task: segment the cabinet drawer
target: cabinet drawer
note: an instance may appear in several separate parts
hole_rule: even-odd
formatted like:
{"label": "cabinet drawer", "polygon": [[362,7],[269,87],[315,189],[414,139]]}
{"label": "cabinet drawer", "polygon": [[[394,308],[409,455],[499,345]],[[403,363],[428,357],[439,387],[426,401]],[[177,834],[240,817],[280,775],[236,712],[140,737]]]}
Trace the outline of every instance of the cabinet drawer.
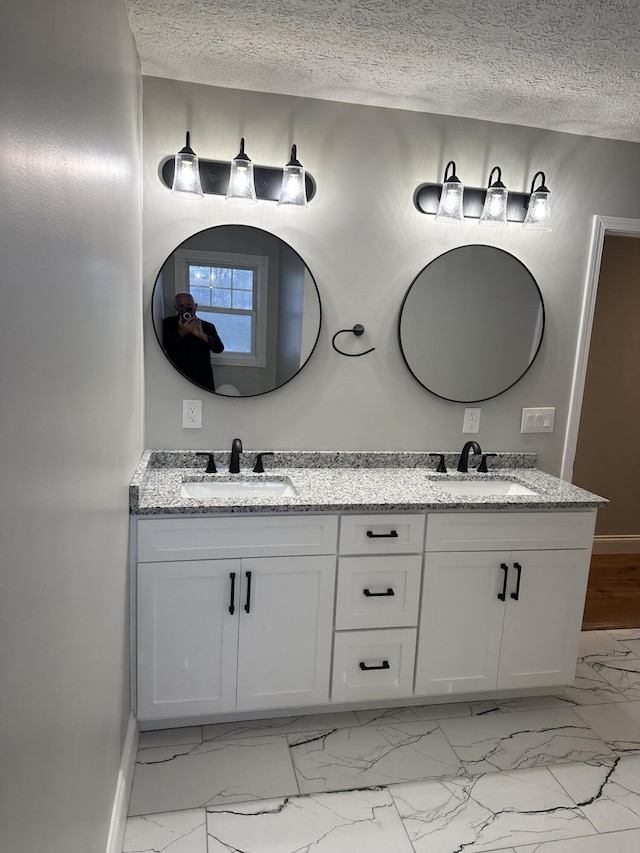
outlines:
{"label": "cabinet drawer", "polygon": [[308,514],[303,516],[245,516],[229,515],[224,517],[210,518],[142,519],[137,522],[138,544],[138,562],[147,562],[208,559],[250,556],[297,556],[335,553],[337,540],[337,516]]}
{"label": "cabinet drawer", "polygon": [[394,697],[406,697],[412,695],[416,639],[416,629],[388,629],[368,631],[342,632],[335,635],[332,689],[332,700],[337,701],[364,700]]}
{"label": "cabinet drawer", "polygon": [[472,551],[502,549],[563,549],[592,547],[596,514],[595,510],[566,512],[552,512],[430,513],[427,520],[426,551]]}
{"label": "cabinet drawer", "polygon": [[422,562],[422,555],[365,556],[341,557],[338,563],[338,576],[336,618],[336,630],[367,628],[409,627],[417,625]]}
{"label": "cabinet drawer", "polygon": [[425,516],[420,514],[374,514],[370,515],[342,515],[340,528],[339,551],[343,554],[392,553],[417,553],[423,550]]}

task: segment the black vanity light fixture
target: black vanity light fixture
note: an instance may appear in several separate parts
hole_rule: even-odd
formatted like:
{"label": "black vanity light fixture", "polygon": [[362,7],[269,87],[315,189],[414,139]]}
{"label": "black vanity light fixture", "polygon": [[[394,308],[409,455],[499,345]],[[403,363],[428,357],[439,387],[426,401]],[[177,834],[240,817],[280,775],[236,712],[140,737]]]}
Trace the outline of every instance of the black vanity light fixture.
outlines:
{"label": "black vanity light fixture", "polygon": [[[483,189],[464,186],[456,174],[456,165],[453,160],[446,165],[443,184],[421,184],[414,193],[414,204],[420,212],[431,215],[439,222],[461,222],[465,219],[478,219],[481,225],[505,225],[509,222],[522,223],[525,229],[551,230],[551,217],[550,192],[547,186],[544,172],[536,172],[529,193],[520,193],[509,191],[502,181],[502,171],[497,165],[491,170],[487,187]],[[541,181],[540,185],[534,189],[538,177]]]}
{"label": "black vanity light fixture", "polygon": [[251,204],[261,200],[276,201],[279,207],[287,209],[304,209],[316,193],[315,181],[304,168],[297,158],[297,147],[292,145],[290,161],[282,168],[255,166],[244,151],[244,137],[240,143],[240,151],[233,161],[218,161],[199,159],[190,146],[190,132],[186,133],[186,146],[174,156],[165,158],[160,165],[160,173],[163,184],[170,189],[173,196],[188,198],[202,198],[204,194],[223,195],[229,202]]}

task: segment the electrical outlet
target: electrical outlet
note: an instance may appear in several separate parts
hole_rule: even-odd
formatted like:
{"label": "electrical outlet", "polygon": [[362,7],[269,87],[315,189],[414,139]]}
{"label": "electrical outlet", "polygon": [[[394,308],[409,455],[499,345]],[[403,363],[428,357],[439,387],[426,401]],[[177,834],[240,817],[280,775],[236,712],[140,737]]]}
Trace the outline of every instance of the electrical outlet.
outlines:
{"label": "electrical outlet", "polygon": [[481,410],[480,408],[465,408],[463,427],[462,433],[478,433],[480,420]]}
{"label": "electrical outlet", "polygon": [[183,400],[183,420],[182,424],[183,428],[202,428],[202,400]]}
{"label": "electrical outlet", "polygon": [[555,415],[555,407],[541,407],[536,408],[522,408],[521,433],[536,433],[553,432]]}

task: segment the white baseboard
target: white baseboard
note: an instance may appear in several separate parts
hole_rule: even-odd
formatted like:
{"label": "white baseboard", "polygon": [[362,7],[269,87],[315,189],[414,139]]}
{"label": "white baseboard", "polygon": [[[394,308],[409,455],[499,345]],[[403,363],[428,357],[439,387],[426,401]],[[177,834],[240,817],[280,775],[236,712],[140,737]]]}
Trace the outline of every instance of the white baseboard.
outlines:
{"label": "white baseboard", "polygon": [[106,853],[122,853],[127,815],[139,738],[139,727],[135,715],[131,712],[129,718],[122,754],[114,800]]}
{"label": "white baseboard", "polygon": [[596,536],[594,539],[593,554],[640,554],[640,536],[636,535],[619,535],[617,536]]}

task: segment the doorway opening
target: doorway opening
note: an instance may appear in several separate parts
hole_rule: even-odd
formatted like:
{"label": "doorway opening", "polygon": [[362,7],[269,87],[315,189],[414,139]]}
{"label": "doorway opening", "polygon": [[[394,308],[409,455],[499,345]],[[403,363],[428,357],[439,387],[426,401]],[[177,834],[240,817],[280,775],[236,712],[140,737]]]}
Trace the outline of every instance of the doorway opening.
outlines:
{"label": "doorway opening", "polygon": [[579,486],[607,497],[611,504],[599,511],[583,625],[583,629],[640,628],[640,453],[636,448],[640,415],[640,221],[595,217],[589,273],[587,281],[562,475]]}

